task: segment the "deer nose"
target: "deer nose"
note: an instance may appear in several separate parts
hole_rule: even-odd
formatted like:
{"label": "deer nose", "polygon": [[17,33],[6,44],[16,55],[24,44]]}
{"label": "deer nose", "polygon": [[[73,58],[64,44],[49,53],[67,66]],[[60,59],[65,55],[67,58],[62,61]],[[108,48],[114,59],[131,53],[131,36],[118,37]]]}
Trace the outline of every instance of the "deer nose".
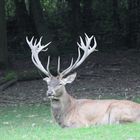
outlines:
{"label": "deer nose", "polygon": [[47,92],[47,96],[52,96],[53,92],[49,91]]}
{"label": "deer nose", "polygon": [[51,96],[52,93],[51,92],[47,92],[47,95],[50,96]]}

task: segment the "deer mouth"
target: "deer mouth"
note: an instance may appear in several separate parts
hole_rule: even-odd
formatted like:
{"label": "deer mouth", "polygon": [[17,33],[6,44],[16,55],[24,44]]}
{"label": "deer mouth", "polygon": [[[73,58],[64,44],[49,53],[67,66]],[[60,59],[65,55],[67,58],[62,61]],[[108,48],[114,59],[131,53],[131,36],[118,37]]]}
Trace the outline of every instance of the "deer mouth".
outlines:
{"label": "deer mouth", "polygon": [[54,100],[59,100],[59,98],[53,95],[49,95],[48,98]]}

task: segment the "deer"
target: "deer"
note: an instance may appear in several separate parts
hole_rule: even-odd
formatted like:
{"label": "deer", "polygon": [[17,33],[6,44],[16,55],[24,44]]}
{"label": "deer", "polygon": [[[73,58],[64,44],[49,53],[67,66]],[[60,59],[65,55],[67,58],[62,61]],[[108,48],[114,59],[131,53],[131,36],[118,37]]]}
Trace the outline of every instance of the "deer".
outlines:
{"label": "deer", "polygon": [[[89,36],[85,34],[85,41],[80,35],[80,40],[79,44],[77,41],[78,49],[78,56],[76,60],[71,59],[71,62],[69,66],[61,72],[60,71],[60,57],[58,57],[57,74],[56,76],[52,75],[49,69],[50,61],[50,56],[48,56],[47,65],[45,69],[39,58],[39,53],[43,51],[47,51],[48,47],[51,42],[47,43],[46,45],[42,45],[41,43],[42,37],[40,38],[38,42],[37,41],[33,36],[31,40],[29,40],[26,36],[26,40],[31,50],[31,57],[32,61],[37,68],[44,73],[46,77],[43,79],[47,84],[48,89],[46,93],[46,96],[50,99],[51,105],[51,113],[57,124],[64,128],[74,128],[94,126],[96,125],[117,124],[135,122],[140,122],[140,104],[137,103],[129,100],[106,99],[102,100],[98,99],[99,100],[87,99],[77,99],[71,96],[67,91],[65,85],[71,83],[75,80],[76,76],[76,72],[69,74],[70,73],[82,64],[89,55],[93,52],[97,51],[96,49],[97,43],[95,37],[92,35],[90,38]],[[91,41],[93,40],[94,45],[92,47],[91,45]],[[83,51],[82,55],[81,56],[81,51]]]}

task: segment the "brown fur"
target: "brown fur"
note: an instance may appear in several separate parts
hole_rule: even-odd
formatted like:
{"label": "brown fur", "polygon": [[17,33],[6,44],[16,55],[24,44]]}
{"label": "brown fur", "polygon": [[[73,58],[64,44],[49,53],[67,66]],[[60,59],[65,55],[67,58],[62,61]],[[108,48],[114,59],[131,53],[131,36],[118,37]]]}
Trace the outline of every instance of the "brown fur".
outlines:
{"label": "brown fur", "polygon": [[51,101],[51,105],[52,113],[56,121],[60,126],[65,127],[85,127],[93,125],[106,124],[116,124],[130,122],[140,122],[140,104],[132,102],[133,101],[123,100],[100,100],[80,99],[76,99],[70,96],[66,91],[64,85],[63,87],[61,87],[62,92],[63,92],[61,96],[56,100],[52,98]]}
{"label": "brown fur", "polygon": [[[48,59],[47,68],[45,69],[43,65],[42,65],[38,56],[41,51],[46,51],[48,50],[47,46],[51,43],[49,41],[49,43],[45,45],[41,45],[42,36],[39,40],[39,42],[38,43],[36,39],[34,42],[34,37],[29,41],[27,37],[26,36],[26,40],[28,44],[31,49],[32,55],[32,60],[36,67],[42,71],[47,77],[43,79],[47,82],[48,87],[47,96],[50,98],[51,102],[52,113],[57,123],[63,127],[78,127],[94,125],[103,124],[115,124],[129,122],[140,122],[140,104],[135,103],[131,101],[123,100],[95,100],[81,99],[79,100],[75,99],[68,94],[64,86],[68,83],[72,83],[76,77],[76,73],[70,75],[65,78],[64,78],[67,74],[75,69],[81,65],[84,61],[92,52],[97,51],[96,48],[97,45],[96,40],[94,36],[88,37],[86,33],[85,36],[85,42],[80,36],[80,43],[77,42],[78,48],[78,56],[75,62],[74,63],[72,58],[71,63],[69,67],[67,68],[62,72],[60,72],[60,57],[58,57],[58,62],[57,73],[58,73],[56,77],[51,74],[49,70],[50,57],[48,55]],[[94,44],[92,47],[91,44],[92,38],[94,40]],[[81,57],[81,50],[83,51],[83,55]]]}

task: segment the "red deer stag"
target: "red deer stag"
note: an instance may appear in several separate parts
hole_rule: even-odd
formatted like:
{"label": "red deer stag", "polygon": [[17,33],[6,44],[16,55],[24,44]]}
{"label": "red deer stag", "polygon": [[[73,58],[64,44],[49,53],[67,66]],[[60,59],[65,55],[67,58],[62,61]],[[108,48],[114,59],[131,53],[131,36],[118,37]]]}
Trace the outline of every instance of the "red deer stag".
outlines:
{"label": "red deer stag", "polygon": [[[66,69],[64,71],[60,72],[60,56],[58,59],[57,76],[53,76],[50,72],[49,69],[50,57],[48,57],[48,59],[47,68],[45,69],[40,61],[39,57],[38,56],[41,51],[46,51],[48,50],[47,46],[51,43],[49,41],[49,43],[45,45],[41,45],[41,41],[42,37],[37,44],[37,40],[33,41],[34,37],[29,41],[27,37],[26,40],[31,50],[32,54],[32,60],[36,67],[44,73],[47,77],[42,80],[46,81],[48,86],[47,95],[51,102],[51,108],[53,116],[57,123],[62,127],[83,127],[92,125],[105,124],[116,124],[128,122],[140,122],[140,104],[132,102],[133,101],[123,100],[102,100],[80,99],[76,99],[69,95],[67,91],[66,90],[65,85],[68,83],[72,83],[76,77],[76,73],[74,73],[66,77],[66,75],[75,69],[82,64],[87,57],[94,51],[96,51],[96,46],[97,46],[95,38],[94,36],[88,37],[85,33],[85,43],[81,37],[80,38],[80,43],[77,43],[78,47],[78,57],[74,63],[72,58],[70,66]],[[94,40],[94,44],[95,45],[91,46],[91,42],[93,38]],[[83,55],[81,57],[81,50],[83,51]]]}

